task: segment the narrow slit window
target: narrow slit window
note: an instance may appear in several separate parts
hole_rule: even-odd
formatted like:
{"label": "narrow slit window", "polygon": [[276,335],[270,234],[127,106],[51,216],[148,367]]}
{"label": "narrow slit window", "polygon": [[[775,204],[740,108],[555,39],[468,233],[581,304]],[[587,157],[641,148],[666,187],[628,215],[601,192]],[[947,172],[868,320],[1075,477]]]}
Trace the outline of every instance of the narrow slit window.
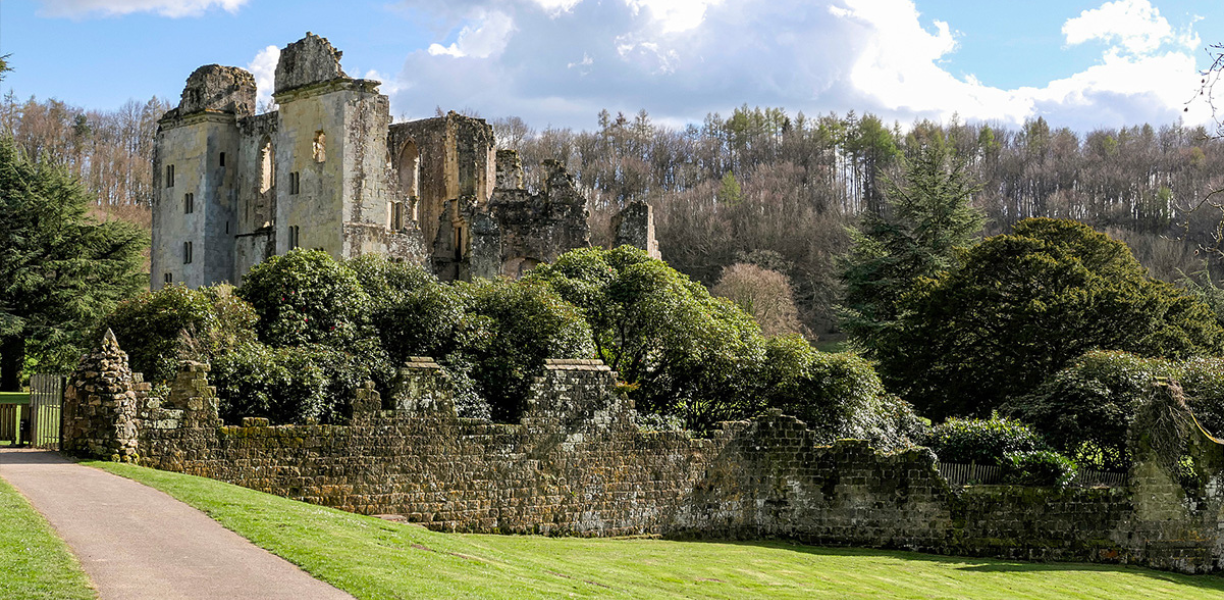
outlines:
{"label": "narrow slit window", "polygon": [[391,229],[398,231],[404,227],[404,223],[403,202],[391,202]]}
{"label": "narrow slit window", "polygon": [[184,258],[184,264],[191,264],[193,261],[193,242],[184,242],[183,250]]}
{"label": "narrow slit window", "polygon": [[165,284],[171,284],[173,280],[173,278],[172,273],[168,272],[167,271],[164,275],[164,280]]}
{"label": "narrow slit window", "polygon": [[167,165],[166,170],[166,187],[171,188],[175,186],[174,177],[174,165]]}
{"label": "narrow slit window", "polygon": [[300,226],[290,226],[288,231],[289,235],[289,249],[292,250],[300,247]]}
{"label": "narrow slit window", "polygon": [[219,166],[224,167],[226,163],[226,155],[224,152],[220,152],[222,153],[219,153]]}
{"label": "narrow slit window", "polygon": [[270,141],[265,141],[260,153],[260,193],[266,193],[274,186],[275,180],[275,161],[274,150]]}
{"label": "narrow slit window", "polygon": [[188,193],[184,195],[184,204],[185,214],[190,214],[194,213],[194,193]]}
{"label": "narrow slit window", "polygon": [[290,175],[290,189],[289,193],[292,195],[300,194],[300,172],[291,172]]}

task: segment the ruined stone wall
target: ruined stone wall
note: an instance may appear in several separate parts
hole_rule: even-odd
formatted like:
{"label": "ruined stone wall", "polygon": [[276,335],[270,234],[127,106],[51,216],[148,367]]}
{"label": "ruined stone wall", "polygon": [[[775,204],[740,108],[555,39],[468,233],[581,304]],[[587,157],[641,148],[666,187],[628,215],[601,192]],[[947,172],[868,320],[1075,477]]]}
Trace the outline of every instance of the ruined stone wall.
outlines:
{"label": "ruined stone wall", "polygon": [[645,251],[651,258],[662,259],[655,233],[655,227],[652,207],[644,201],[636,200],[628,203],[623,210],[614,217],[612,225],[615,232],[615,246],[629,245]]}
{"label": "ruined stone wall", "polygon": [[[446,116],[390,125],[388,144],[392,165],[396,175],[395,179],[397,183],[411,178],[402,172],[415,164],[418,198],[414,214],[426,245],[431,249],[438,232],[439,222],[446,201],[458,198],[457,174],[453,173],[455,161],[452,142]],[[407,197],[407,191],[400,186],[399,198]],[[416,163],[412,162],[412,152],[417,157]]]}
{"label": "ruined stone wall", "polygon": [[[638,429],[630,402],[612,391],[616,375],[598,361],[552,360],[535,383],[522,422],[511,425],[456,417],[449,382],[434,361],[419,357],[404,367],[391,397],[384,400],[369,385],[351,401],[349,425],[269,426],[266,420],[247,418],[239,425],[220,423],[206,365],[184,363],[169,399],[123,395],[123,370],[112,357],[103,371],[86,362],[66,400],[67,415],[79,415],[101,380],[111,382],[105,398],[137,398],[135,448],[141,464],[213,478],[300,500],[366,514],[394,514],[438,530],[597,536],[649,534],[686,538],[741,539],[782,538],[823,545],[906,549],[949,554],[1031,559],[1131,563],[1189,572],[1222,570],[1220,466],[1224,463],[1220,445],[1200,438],[1195,460],[1204,467],[1204,485],[1191,493],[1141,451],[1129,488],[1060,490],[1036,487],[982,486],[952,489],[939,473],[934,455],[925,448],[884,455],[854,439],[821,446],[802,422],[775,412],[753,421],[728,423],[708,439],[694,439],[686,432],[649,432]],[[106,438],[123,419],[103,410],[65,431],[65,446],[83,454],[106,455],[108,441],[94,447],[77,441]]]}
{"label": "ruined stone wall", "polygon": [[577,189],[572,178],[559,161],[550,160],[543,163],[547,173],[545,189],[538,195],[521,188],[523,179],[517,154],[502,151],[498,156],[499,163],[496,179],[500,185],[483,211],[488,218],[479,219],[471,216],[470,264],[472,276],[490,278],[501,276],[517,278],[538,264],[552,261],[567,251],[590,246],[589,211],[587,200]]}

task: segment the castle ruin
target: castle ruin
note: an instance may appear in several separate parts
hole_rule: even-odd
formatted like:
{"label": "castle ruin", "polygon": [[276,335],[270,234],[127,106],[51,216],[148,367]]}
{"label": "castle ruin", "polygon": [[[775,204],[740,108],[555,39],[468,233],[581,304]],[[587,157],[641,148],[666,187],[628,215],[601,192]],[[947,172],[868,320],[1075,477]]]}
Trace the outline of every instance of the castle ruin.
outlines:
{"label": "castle ruin", "polygon": [[[537,193],[524,189],[522,166],[516,151],[497,149],[492,127],[483,120],[454,114],[392,125],[388,97],[378,92],[379,82],[348,77],[340,66],[341,53],[324,38],[310,34],[280,51],[273,96],[279,110],[257,115],[255,78],[242,68],[204,65],[189,76],[178,106],[160,119],[153,160],[155,199],[153,208],[152,289],[180,283],[194,287],[226,281],[237,283],[256,263],[296,248],[321,249],[339,260],[373,252],[429,268],[444,280],[519,276],[540,262],[550,262],[567,250],[590,246],[589,203],[559,161],[545,161],[545,188]],[[617,237],[658,255],[648,206],[634,204],[618,222]]]}

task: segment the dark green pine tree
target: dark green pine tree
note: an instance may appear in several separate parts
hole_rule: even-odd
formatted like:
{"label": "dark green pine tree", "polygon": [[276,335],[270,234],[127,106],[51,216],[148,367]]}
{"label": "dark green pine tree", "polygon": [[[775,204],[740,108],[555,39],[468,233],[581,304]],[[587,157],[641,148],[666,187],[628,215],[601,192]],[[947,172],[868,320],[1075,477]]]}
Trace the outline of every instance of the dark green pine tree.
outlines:
{"label": "dark green pine tree", "polygon": [[841,278],[846,287],[841,314],[842,327],[870,351],[881,330],[896,321],[902,297],[920,277],[930,276],[953,267],[956,263],[957,249],[968,246],[982,226],[984,218],[969,204],[978,187],[968,171],[966,161],[940,138],[936,137],[915,149],[903,162],[904,176],[901,182],[886,181],[887,209],[881,214],[867,213],[862,230],[851,230],[852,248],[841,260]]}
{"label": "dark green pine tree", "polygon": [[0,390],[13,391],[20,389],[21,376],[28,357],[36,360],[40,370],[64,371],[72,368],[84,349],[84,340],[89,330],[121,300],[132,296],[147,286],[147,274],[142,273],[143,252],[149,244],[146,234],[133,224],[122,222],[96,222],[87,215],[91,199],[85,188],[62,168],[32,162],[22,155],[11,138],[0,138]]}

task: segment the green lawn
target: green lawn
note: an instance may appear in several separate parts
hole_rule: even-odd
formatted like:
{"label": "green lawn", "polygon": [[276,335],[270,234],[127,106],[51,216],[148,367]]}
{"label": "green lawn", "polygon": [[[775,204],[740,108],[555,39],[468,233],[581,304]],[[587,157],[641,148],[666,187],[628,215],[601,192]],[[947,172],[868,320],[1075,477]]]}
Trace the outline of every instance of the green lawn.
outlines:
{"label": "green lawn", "polygon": [[359,598],[727,598],[1023,598],[1166,599],[1220,598],[1224,591],[1224,577],[1193,577],[1135,568],[1076,564],[1048,564],[942,557],[912,553],[806,547],[776,542],[746,543],[675,542],[650,539],[594,539],[445,534],[300,503],[206,479],[115,463],[87,463],[145,483],[199,508],[234,531]]}
{"label": "green lawn", "polygon": [[4,404],[19,403],[24,404],[29,402],[29,392],[0,392],[0,404]]}
{"label": "green lawn", "polygon": [[87,577],[64,543],[57,537],[45,519],[32,508],[25,499],[6,482],[0,478],[0,598],[30,600],[62,600],[91,599],[96,597]]}

